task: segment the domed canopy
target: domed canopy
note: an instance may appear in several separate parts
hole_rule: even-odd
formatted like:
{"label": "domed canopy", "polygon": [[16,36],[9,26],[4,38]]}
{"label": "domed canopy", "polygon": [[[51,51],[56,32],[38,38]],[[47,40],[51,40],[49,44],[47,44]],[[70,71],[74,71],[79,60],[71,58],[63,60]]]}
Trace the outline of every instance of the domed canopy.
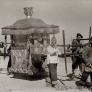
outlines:
{"label": "domed canopy", "polygon": [[23,35],[35,33],[42,33],[55,34],[59,32],[59,26],[53,25],[51,25],[47,24],[40,19],[34,18],[30,17],[32,18],[28,18],[22,19],[17,21],[12,25],[5,27],[2,28],[2,34],[7,35],[15,35],[13,34],[19,35]]}

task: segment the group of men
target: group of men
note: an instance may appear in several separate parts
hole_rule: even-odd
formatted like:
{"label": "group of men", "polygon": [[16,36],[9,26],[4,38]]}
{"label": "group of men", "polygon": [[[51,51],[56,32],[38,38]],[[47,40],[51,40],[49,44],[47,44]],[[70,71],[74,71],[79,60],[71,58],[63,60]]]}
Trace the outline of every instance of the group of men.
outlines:
{"label": "group of men", "polygon": [[[83,36],[79,33],[77,33],[76,37],[77,38],[73,40],[72,43],[72,49],[71,47],[72,54],[72,58],[71,56],[72,62],[72,75],[75,75],[75,72],[76,68],[80,67],[79,68],[81,74],[80,75],[80,80],[75,82],[76,85],[79,86],[83,86],[88,88],[92,88],[92,37],[90,38],[89,39],[87,44],[83,44],[82,42]],[[57,65],[58,61],[56,51],[56,41],[54,38],[51,42],[51,44],[47,49],[48,52],[47,57],[47,61],[50,63],[47,63],[49,68],[49,76],[52,81],[52,86],[55,87],[56,87],[57,83]],[[90,82],[87,82],[87,80],[90,75]]]}
{"label": "group of men", "polygon": [[[72,49],[71,47],[72,54],[72,58],[71,56],[72,60],[72,75],[75,75],[75,72],[76,68],[80,67],[79,68],[81,73],[80,78],[80,80],[78,81],[76,81],[76,85],[79,86],[83,86],[89,88],[91,87],[92,89],[92,37],[88,39],[88,43],[87,44],[83,44],[82,42],[83,40],[83,36],[79,33],[77,33],[76,37],[77,38],[73,40],[72,43]],[[52,38],[53,40],[52,39],[51,44],[47,49],[48,53],[47,56],[47,60],[49,63],[48,62],[49,72],[51,74],[49,74],[52,81],[52,87],[53,85],[56,86],[57,84],[57,65],[58,61],[56,51],[56,40]],[[87,80],[90,75],[90,82],[87,82]]]}
{"label": "group of men", "polygon": [[[79,66],[81,74],[81,76],[80,80],[76,82],[76,85],[79,86],[85,86],[87,83],[87,79],[90,74],[91,80],[91,81],[88,87],[91,86],[92,86],[92,36],[89,40],[89,43],[87,45],[83,45],[81,41],[81,39],[84,37],[79,33],[77,33],[76,37],[77,38],[73,40],[72,43],[72,49],[71,47],[72,54],[72,58],[71,56],[72,60],[72,73],[74,76],[76,68]],[[47,53],[46,51],[47,56],[46,60],[45,60],[47,64],[47,68],[48,76],[46,79],[46,85],[49,86],[57,88],[58,86],[61,87],[58,85],[57,78],[57,64],[59,63],[58,58],[58,52],[56,44],[56,39],[54,35],[51,40],[51,43],[47,46],[46,50],[47,48]],[[9,65],[8,66],[9,68]]]}
{"label": "group of men", "polygon": [[[72,49],[71,47],[72,53],[72,74],[74,75],[75,74],[75,70],[79,65],[80,73],[81,71],[81,76],[80,80],[76,82],[77,87],[78,86],[82,86],[90,88],[91,86],[92,88],[92,37],[90,38],[89,39],[89,43],[85,45],[84,46],[81,42],[83,37],[80,33],[77,33],[76,37],[77,38],[73,40],[72,43]],[[87,80],[90,74],[91,82],[87,82]]]}

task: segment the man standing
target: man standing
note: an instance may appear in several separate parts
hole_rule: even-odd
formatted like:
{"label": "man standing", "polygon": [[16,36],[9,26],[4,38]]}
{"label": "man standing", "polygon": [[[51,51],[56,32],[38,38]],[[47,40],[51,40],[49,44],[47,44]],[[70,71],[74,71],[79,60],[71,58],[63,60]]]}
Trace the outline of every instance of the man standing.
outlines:
{"label": "man standing", "polygon": [[8,75],[12,74],[10,73],[11,63],[11,45],[10,45],[7,51],[9,55],[9,59],[7,67],[7,71]]}
{"label": "man standing", "polygon": [[56,45],[56,39],[54,35],[51,40],[51,46],[50,44],[47,48],[47,64],[49,71],[49,82],[51,86],[56,88],[57,82],[57,64],[59,63],[58,58],[57,50]]}
{"label": "man standing", "polygon": [[75,70],[79,65],[80,72],[84,71],[82,69],[82,64],[83,60],[81,56],[82,44],[80,40],[81,39],[84,37],[79,33],[77,33],[76,37],[77,38],[73,40],[72,43],[72,49],[71,49],[73,54],[72,57],[72,73],[75,74]]}
{"label": "man standing", "polygon": [[[84,86],[89,88],[92,87],[92,36],[89,40],[89,45],[84,48],[82,54],[83,60],[84,58],[84,63],[85,65],[84,70],[82,74],[82,76],[80,80],[81,81],[78,81],[76,82],[77,86]],[[87,81],[89,74],[91,78],[91,82],[89,84]],[[91,90],[92,90],[92,89],[91,88]]]}

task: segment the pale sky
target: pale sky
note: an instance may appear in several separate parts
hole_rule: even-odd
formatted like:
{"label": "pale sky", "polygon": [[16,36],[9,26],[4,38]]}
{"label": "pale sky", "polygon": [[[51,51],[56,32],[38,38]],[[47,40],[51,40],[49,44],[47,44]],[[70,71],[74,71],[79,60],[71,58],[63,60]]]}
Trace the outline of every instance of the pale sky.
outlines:
{"label": "pale sky", "polygon": [[[74,38],[76,34],[77,33],[79,32],[83,34],[84,37],[88,37],[89,35],[89,27],[92,26],[92,0],[0,0],[0,28],[1,28],[5,26],[13,24],[16,20],[25,18],[26,17],[23,12],[24,12],[23,9],[25,7],[30,7],[32,6],[34,11],[33,16],[35,18],[40,18],[45,22],[49,24],[54,24],[60,26],[60,34],[58,34],[57,39],[58,39],[58,43],[62,43],[62,30],[65,30],[66,42],[66,43],[70,43],[72,38]],[[1,35],[0,40],[2,40],[3,39]]]}

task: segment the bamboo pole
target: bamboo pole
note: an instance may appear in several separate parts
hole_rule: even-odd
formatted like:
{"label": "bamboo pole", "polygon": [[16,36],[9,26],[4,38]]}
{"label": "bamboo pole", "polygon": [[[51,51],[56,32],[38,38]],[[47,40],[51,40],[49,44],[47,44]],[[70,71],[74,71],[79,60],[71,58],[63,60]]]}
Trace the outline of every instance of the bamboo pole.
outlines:
{"label": "bamboo pole", "polygon": [[67,64],[66,57],[66,53],[65,42],[65,33],[63,29],[63,42],[64,48],[64,52],[65,64],[65,71],[67,75]]}

